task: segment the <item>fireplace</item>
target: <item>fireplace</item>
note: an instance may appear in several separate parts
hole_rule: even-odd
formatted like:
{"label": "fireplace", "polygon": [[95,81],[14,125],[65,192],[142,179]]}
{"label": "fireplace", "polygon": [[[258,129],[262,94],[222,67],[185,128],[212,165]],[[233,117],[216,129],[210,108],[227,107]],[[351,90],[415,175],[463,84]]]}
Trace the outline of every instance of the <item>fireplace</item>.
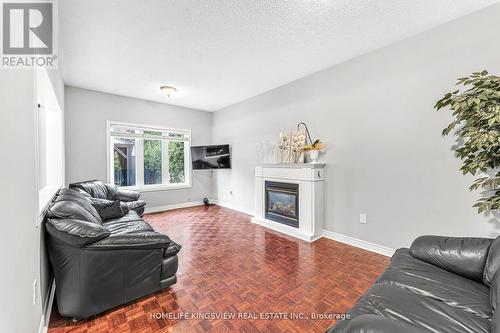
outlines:
{"label": "fireplace", "polygon": [[265,181],[265,218],[277,222],[298,228],[299,228],[299,185],[297,184],[269,181]]}
{"label": "fireplace", "polygon": [[310,242],[322,237],[324,214],[324,196],[325,164],[314,163],[293,164],[261,164],[255,167],[255,216],[251,218],[252,222],[281,233]]}

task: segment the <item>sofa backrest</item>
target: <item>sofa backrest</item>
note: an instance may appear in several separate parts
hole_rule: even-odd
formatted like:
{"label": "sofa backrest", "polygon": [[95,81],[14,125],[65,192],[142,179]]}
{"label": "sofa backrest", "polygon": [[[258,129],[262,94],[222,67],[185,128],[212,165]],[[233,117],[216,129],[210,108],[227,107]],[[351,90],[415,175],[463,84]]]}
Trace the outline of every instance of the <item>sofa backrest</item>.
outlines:
{"label": "sofa backrest", "polygon": [[69,184],[70,189],[75,188],[81,189],[89,194],[94,198],[113,200],[115,200],[116,191],[112,185],[105,184],[104,182],[97,180],[90,180],[92,181],[87,181]]}
{"label": "sofa backrest", "polygon": [[411,246],[411,252],[414,257],[454,273],[482,283],[485,269],[485,265],[489,250],[493,240],[488,238],[456,237],[428,236],[421,236],[414,240]]}
{"label": "sofa backrest", "polygon": [[488,255],[486,261],[483,277],[483,283],[490,286],[496,273],[500,266],[500,235],[492,243],[489,249]]}
{"label": "sofa backrest", "polygon": [[112,233],[103,226],[93,223],[80,220],[56,218],[48,218],[46,225],[46,229],[49,235],[53,238],[68,245],[75,247],[82,247],[91,244],[109,236]]}
{"label": "sofa backrest", "polygon": [[[414,240],[411,246],[411,252],[414,257],[427,262],[444,269],[492,287],[493,280],[500,267],[500,235],[495,239],[486,238],[427,236],[421,236]],[[500,280],[497,276],[496,280]]]}
{"label": "sofa backrest", "polygon": [[77,191],[70,189],[62,189],[58,194],[51,205],[49,207],[47,211],[47,217],[53,219],[57,218],[62,219],[70,219],[79,220],[92,223],[99,225],[102,225],[102,221],[96,209],[92,205],[89,198],[86,197]]}

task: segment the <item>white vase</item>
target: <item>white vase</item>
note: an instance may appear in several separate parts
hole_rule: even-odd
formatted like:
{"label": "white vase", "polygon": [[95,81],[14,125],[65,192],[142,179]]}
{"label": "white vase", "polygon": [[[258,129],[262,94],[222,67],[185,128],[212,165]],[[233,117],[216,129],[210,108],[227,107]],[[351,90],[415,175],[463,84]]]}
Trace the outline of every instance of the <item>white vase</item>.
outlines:
{"label": "white vase", "polygon": [[310,164],[311,163],[318,163],[317,160],[319,156],[319,151],[317,150],[310,150],[309,153],[309,157],[311,160]]}

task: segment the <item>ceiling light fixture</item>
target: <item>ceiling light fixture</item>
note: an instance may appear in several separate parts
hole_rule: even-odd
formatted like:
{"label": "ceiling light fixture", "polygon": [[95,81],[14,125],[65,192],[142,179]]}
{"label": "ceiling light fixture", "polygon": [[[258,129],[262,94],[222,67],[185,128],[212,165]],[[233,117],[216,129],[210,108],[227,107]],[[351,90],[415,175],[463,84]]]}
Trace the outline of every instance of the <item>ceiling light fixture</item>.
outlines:
{"label": "ceiling light fixture", "polygon": [[175,87],[171,86],[161,86],[160,89],[163,92],[169,97],[177,92],[177,89]]}

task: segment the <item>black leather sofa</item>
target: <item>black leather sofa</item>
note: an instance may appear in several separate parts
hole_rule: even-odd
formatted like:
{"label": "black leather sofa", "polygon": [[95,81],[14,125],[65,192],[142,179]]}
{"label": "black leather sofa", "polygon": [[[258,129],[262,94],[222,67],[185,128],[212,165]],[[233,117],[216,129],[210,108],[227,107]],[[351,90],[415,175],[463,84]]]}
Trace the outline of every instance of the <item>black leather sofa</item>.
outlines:
{"label": "black leather sofa", "polygon": [[443,333],[488,332],[500,332],[500,311],[496,311],[500,298],[500,273],[496,275],[500,262],[500,237],[496,239],[480,238],[458,238],[434,236],[421,236],[413,242],[410,249],[403,248],[396,251],[388,267],[369,290],[347,314],[348,319],[339,322],[326,332],[331,333],[415,333],[436,332]]}
{"label": "black leather sofa", "polygon": [[[60,315],[77,319],[83,319],[168,287],[176,283],[176,274],[178,266],[177,254],[181,247],[165,235],[154,231],[128,204],[131,200],[123,202],[91,197],[87,192],[73,189],[61,189],[47,211],[45,225],[49,256],[55,276],[57,305]],[[127,193],[126,198],[120,190],[110,189],[118,198],[133,199],[137,202],[138,194]],[[103,194],[94,192],[93,195],[100,196]]]}

